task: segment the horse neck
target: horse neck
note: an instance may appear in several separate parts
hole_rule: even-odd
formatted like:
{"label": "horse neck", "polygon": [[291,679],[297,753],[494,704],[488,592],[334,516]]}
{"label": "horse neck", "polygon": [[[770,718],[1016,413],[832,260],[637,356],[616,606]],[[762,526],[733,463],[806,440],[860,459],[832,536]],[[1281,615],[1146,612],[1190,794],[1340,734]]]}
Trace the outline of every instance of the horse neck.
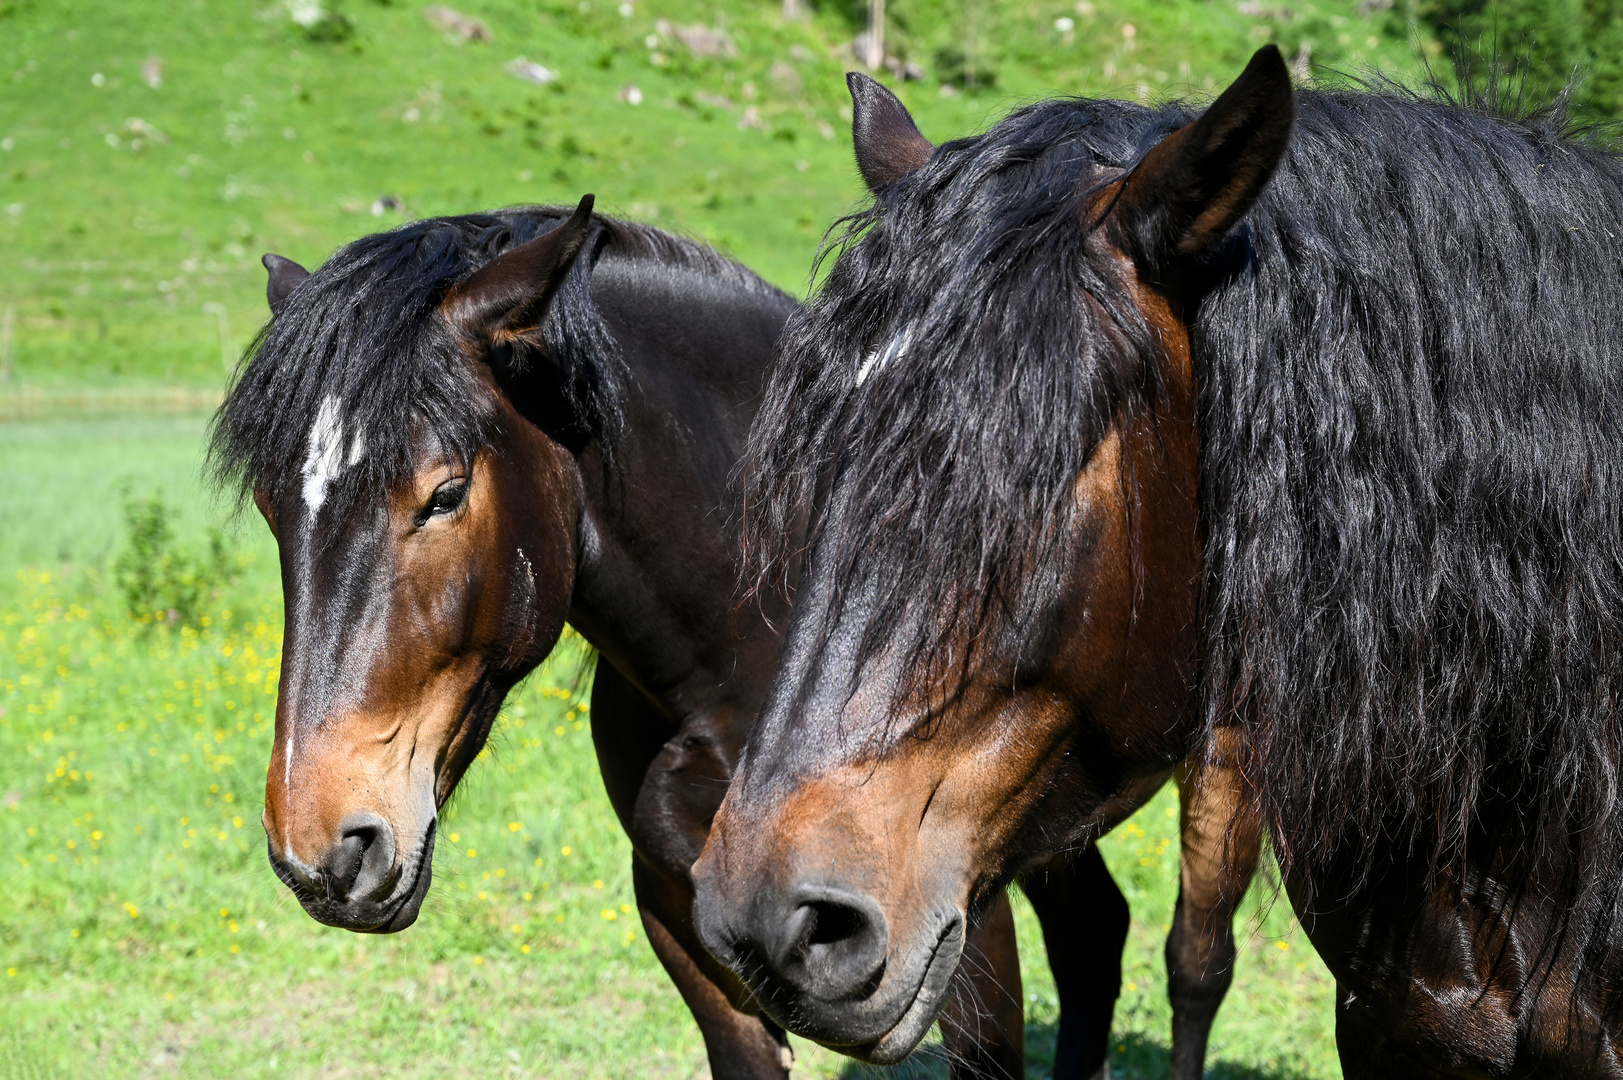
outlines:
{"label": "horse neck", "polygon": [[594,273],[593,296],[621,347],[627,370],[625,421],[612,457],[593,441],[577,454],[584,489],[580,562],[570,620],[614,666],[668,715],[679,720],[698,714],[730,713],[747,724],[760,704],[781,644],[758,610],[735,605],[738,538],[730,475],[739,459],[776,339],[793,303],[773,294],[747,293],[696,272],[605,262]]}

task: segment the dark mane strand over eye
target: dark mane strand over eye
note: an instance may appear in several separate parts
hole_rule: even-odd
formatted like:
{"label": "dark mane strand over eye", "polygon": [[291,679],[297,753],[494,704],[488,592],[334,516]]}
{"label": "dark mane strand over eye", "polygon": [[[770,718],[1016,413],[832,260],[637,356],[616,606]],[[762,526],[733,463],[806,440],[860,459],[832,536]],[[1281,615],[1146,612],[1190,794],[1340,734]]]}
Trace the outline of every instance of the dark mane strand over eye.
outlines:
{"label": "dark mane strand over eye", "polygon": [[[818,296],[792,319],[752,438],[744,478],[749,571],[753,587],[787,588],[788,541],[810,512],[806,542],[834,564],[840,599],[871,605],[863,649],[890,649],[907,658],[912,677],[903,692],[941,683],[973,658],[953,645],[967,637],[988,645],[1014,627],[1023,605],[1055,579],[1053,560],[1069,523],[1073,479],[1119,414],[1142,410],[1157,394],[1149,328],[1136,307],[1121,300],[1128,287],[1117,264],[1088,257],[1096,224],[1085,212],[1093,196],[1155,139],[1189,119],[1181,106],[1155,112],[1121,102],[1068,100],[1033,106],[1012,115],[986,136],[945,144],[928,165],[886,189],[872,208],[846,219],[833,247],[838,256]],[[821,490],[837,491],[837,503],[816,497]]]}

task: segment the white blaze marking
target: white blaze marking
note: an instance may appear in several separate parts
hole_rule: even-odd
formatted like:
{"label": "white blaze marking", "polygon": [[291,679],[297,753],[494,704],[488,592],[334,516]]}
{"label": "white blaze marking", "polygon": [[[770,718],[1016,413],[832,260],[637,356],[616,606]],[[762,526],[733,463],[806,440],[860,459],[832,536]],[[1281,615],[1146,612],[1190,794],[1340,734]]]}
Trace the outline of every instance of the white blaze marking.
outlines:
{"label": "white blaze marking", "polygon": [[[284,799],[291,800],[291,774],[296,726],[290,719],[284,751],[285,768],[284,773]],[[291,840],[291,815],[284,815],[284,855],[289,859],[293,858],[293,848]]]}
{"label": "white blaze marking", "polygon": [[307,457],[302,469],[303,482],[302,495],[312,515],[323,505],[328,485],[340,475],[345,468],[358,462],[365,451],[364,433],[357,432],[351,443],[347,457],[343,453],[343,426],[336,397],[330,395],[324,398],[308,437]]}
{"label": "white blaze marking", "polygon": [[284,756],[285,763],[284,778],[284,787],[290,789],[291,783],[291,772],[294,754],[295,724],[290,721]]}
{"label": "white blaze marking", "polygon": [[[364,454],[365,446],[364,433],[358,431],[351,442],[347,457],[343,451],[343,428],[336,396],[328,395],[323,400],[307,440],[307,456],[301,470],[303,480],[302,495],[312,515],[318,512],[324,501],[328,485],[339,476],[346,467],[356,464]],[[291,775],[295,754],[296,724],[290,721],[284,751],[284,786],[291,788]],[[289,835],[285,840],[291,852],[291,840]]]}
{"label": "white blaze marking", "polygon": [[859,388],[871,373],[882,368],[903,356],[911,343],[912,331],[908,328],[892,338],[883,348],[877,348],[868,354],[859,365],[856,375],[856,384]]}

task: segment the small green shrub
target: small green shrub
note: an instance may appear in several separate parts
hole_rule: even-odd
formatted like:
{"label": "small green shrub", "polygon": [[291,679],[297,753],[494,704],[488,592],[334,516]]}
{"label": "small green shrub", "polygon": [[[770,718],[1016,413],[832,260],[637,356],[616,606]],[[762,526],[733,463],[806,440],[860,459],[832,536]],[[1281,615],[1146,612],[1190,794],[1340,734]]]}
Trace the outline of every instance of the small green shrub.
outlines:
{"label": "small green shrub", "polygon": [[1497,93],[1498,100],[1534,104],[1551,99],[1576,78],[1572,103],[1588,119],[1615,119],[1623,114],[1623,65],[1616,52],[1623,39],[1623,0],[1423,0],[1416,12],[1443,45],[1460,81]]}
{"label": "small green shrub", "polygon": [[166,504],[160,493],[138,498],[126,486],[123,497],[127,542],[113,566],[113,580],[123,594],[130,617],[143,625],[166,624],[196,624],[206,602],[220,590],[236,580],[241,566],[219,529],[209,528],[206,534],[206,550],[197,553],[177,543],[173,521],[177,511]]}

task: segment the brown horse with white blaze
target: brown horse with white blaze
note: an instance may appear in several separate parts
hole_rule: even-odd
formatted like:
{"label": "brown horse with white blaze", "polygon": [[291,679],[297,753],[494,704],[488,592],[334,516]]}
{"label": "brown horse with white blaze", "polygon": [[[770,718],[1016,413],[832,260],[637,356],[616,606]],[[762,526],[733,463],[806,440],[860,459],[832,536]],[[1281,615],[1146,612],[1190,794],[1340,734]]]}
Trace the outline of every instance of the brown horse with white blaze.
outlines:
{"label": "brown horse with white blaze", "polygon": [[[248,487],[279,542],[286,613],[282,680],[264,818],[272,866],[315,919],[361,932],[397,932],[415,921],[430,883],[437,814],[482,747],[504,695],[549,652],[567,619],[601,651],[592,687],[593,738],[608,795],[634,847],[633,882],[647,938],[694,1013],[716,1078],[782,1078],[789,1066],[787,1038],[694,936],[690,873],[777,658],[779,606],[743,614],[733,610],[738,548],[729,486],[775,339],[794,301],[706,247],[646,227],[591,216],[589,198],[572,214],[542,207],[419,222],[349,245],[313,274],[278,256],[266,257],[273,319],[216,422],[216,465]],[[1021,991],[1010,910],[1001,904],[974,934],[979,967],[963,984],[945,1039],[956,1077],[1001,1077],[1022,1069]],[[1071,966],[1086,968],[1092,954],[1071,950]]]}
{"label": "brown horse with white blaze", "polygon": [[[796,326],[763,423],[835,431],[911,477],[847,466],[860,451],[819,445],[813,455],[832,467],[781,499],[770,474],[777,460],[751,462],[769,524],[754,523],[764,551],[786,550],[771,534],[822,489],[779,674],[696,873],[701,933],[712,950],[747,977],[769,1011],[793,1030],[875,1063],[903,1057],[926,1032],[950,982],[967,928],[1010,878],[1035,878],[1054,849],[1086,849],[1178,772],[1184,796],[1184,884],[1167,953],[1175,1015],[1174,1078],[1200,1076],[1208,1027],[1233,974],[1232,916],[1255,868],[1260,838],[1232,752],[1189,755],[1197,731],[1201,547],[1195,383],[1189,344],[1175,295],[1150,280],[1133,281],[1134,321],[1102,322],[1132,350],[1133,369],[1109,372],[1117,412],[1068,437],[1087,450],[1063,489],[1066,509],[1031,583],[1013,586],[985,551],[1018,515],[977,492],[937,518],[916,498],[921,452],[947,464],[973,453],[919,414],[931,405],[1005,395],[976,383],[929,390],[905,363],[945,346],[897,310],[911,304],[881,274],[899,270],[898,242],[855,270],[842,258],[824,290],[841,304],[838,317],[820,300]],[[856,157],[877,201],[865,223],[890,240],[923,218],[892,196],[937,155],[891,94],[854,75]],[[1289,126],[1288,114],[1267,147],[1241,158],[1236,180],[1175,219],[1194,246],[1219,240],[1248,204]],[[977,624],[973,586],[941,585],[887,560],[893,551],[929,552],[959,537],[980,561],[967,568],[1007,605]],[[949,250],[959,218],[918,239],[921,249]],[[911,297],[955,297],[940,279],[906,283]],[[835,320],[855,361],[821,349]],[[1073,342],[1082,363],[1107,361],[1099,342]],[[1131,261],[1110,248],[1105,273],[1127,278]],[[1094,194],[1096,213],[1122,201],[1120,187]],[[1075,306],[1076,298],[1057,286],[1040,300]],[[1084,1074],[1108,1074],[1102,1044]],[[934,212],[951,196],[938,188],[921,199]],[[939,316],[955,329],[966,306]],[[836,380],[843,400],[820,396]]]}
{"label": "brown horse with white blaze", "polygon": [[[430,882],[436,814],[481,748],[506,690],[547,655],[563,629],[577,566],[572,537],[579,508],[571,498],[523,498],[519,492],[569,492],[573,486],[561,446],[521,419],[486,369],[469,365],[493,439],[467,459],[423,422],[408,438],[413,470],[379,505],[340,505],[333,491],[367,454],[368,429],[344,422],[338,397],[326,397],[309,432],[298,486],[257,485],[255,499],[282,548],[283,592],[288,611],[275,745],[268,774],[265,815],[272,865],[316,919],[367,933],[398,930],[414,921]],[[447,299],[446,339],[460,344],[536,329],[556,281],[568,270],[586,236],[584,214],[507,263],[494,263]],[[286,260],[272,269],[272,304],[279,308],[288,273]],[[341,538],[320,522],[324,507],[332,517],[347,511]]]}

